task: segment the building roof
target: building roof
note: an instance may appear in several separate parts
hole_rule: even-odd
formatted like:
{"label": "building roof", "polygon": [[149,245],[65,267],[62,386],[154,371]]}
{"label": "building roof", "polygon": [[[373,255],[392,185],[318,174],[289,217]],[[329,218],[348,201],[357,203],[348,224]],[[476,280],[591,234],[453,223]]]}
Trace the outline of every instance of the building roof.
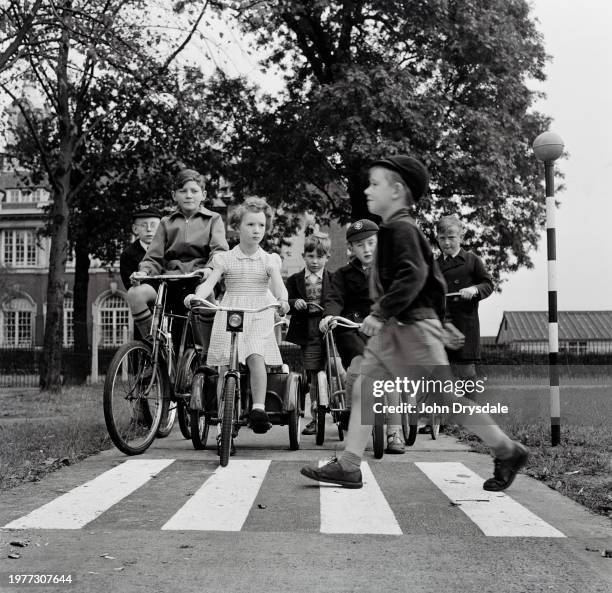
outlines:
{"label": "building roof", "polygon": [[[558,315],[560,340],[612,340],[612,311],[560,311]],[[497,338],[498,342],[503,334],[503,342],[526,341],[542,341],[548,340],[548,311],[504,311]]]}

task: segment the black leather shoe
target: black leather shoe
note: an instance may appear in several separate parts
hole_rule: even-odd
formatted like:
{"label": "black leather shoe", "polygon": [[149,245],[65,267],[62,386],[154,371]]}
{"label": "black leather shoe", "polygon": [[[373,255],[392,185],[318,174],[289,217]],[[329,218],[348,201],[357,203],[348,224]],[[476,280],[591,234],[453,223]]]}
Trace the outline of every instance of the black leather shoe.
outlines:
{"label": "black leather shoe", "polygon": [[529,454],[528,449],[518,442],[514,442],[515,448],[513,455],[507,459],[494,458],[494,477],[485,481],[482,488],[487,491],[501,491],[506,489],[511,485],[520,469],[526,464]]}
{"label": "black leather shoe", "polygon": [[360,469],[350,470],[345,470],[341,465],[337,458],[333,458],[329,463],[321,467],[315,466],[305,466],[301,468],[301,474],[313,480],[321,482],[338,484],[346,488],[358,489],[363,487],[362,478],[362,474]]}
{"label": "black leather shoe", "polygon": [[269,420],[268,414],[264,410],[260,409],[252,409],[249,415],[250,426],[253,431],[258,434],[262,434],[267,432],[272,426]]}

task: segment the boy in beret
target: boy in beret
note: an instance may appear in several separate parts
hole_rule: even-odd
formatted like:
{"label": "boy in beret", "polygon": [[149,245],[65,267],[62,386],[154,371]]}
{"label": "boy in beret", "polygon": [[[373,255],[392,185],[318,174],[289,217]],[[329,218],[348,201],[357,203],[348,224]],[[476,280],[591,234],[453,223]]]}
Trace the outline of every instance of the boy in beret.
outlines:
{"label": "boy in beret", "polygon": [[120,274],[125,288],[129,291],[131,284],[130,276],[138,270],[139,264],[143,258],[155,234],[161,218],[160,212],[156,209],[148,208],[136,212],[133,216],[132,232],[137,239],[120,254]]}
{"label": "boy in beret", "polygon": [[[378,244],[371,274],[373,305],[362,326],[362,332],[371,337],[366,346],[360,374],[353,387],[353,405],[345,451],[320,469],[317,464],[303,467],[300,473],[316,481],[339,484],[348,488],[362,488],[361,459],[372,430],[371,419],[362,425],[362,412],[371,414],[374,402],[373,391],[374,382],[406,377],[415,379],[435,377],[435,379],[453,380],[445,350],[445,333],[441,321],[444,317],[446,285],[427,239],[414,222],[409,210],[428,191],[429,173],[421,162],[411,156],[399,155],[372,162],[369,171],[369,185],[365,191],[369,211],[382,217],[378,238]],[[493,477],[484,482],[483,488],[488,491],[502,491],[509,487],[528,457],[528,450],[521,444],[512,440],[497,426],[489,415],[481,413],[461,419],[470,423],[466,428],[475,434],[490,447],[495,458]],[[415,403],[441,403],[449,406],[458,401],[453,394],[420,392]]]}
{"label": "boy in beret", "polygon": [[[342,316],[358,323],[362,323],[369,313],[372,303],[368,288],[370,271],[376,247],[376,236],[379,226],[371,220],[363,219],[350,224],[345,234],[351,259],[348,264],[335,271],[331,277],[330,288],[323,305],[323,318],[319,325],[320,332],[324,332],[328,329],[332,316]],[[343,366],[347,370],[346,389],[348,407],[350,408],[352,387],[358,375],[363,353],[368,338],[358,330],[338,327],[333,333]],[[403,454],[405,450],[404,442],[399,436],[401,430],[399,414],[387,417],[387,453]],[[341,421],[344,429],[348,428],[348,413]]]}

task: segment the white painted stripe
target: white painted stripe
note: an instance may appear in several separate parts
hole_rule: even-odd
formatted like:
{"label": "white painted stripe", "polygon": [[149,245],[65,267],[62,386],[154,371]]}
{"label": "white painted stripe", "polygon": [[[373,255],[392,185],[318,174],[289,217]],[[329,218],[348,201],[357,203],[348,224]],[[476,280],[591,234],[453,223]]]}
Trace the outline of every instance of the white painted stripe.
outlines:
{"label": "white painted stripe", "polygon": [[558,322],[549,322],[549,352],[554,353],[558,353]]}
{"label": "white painted stripe", "polygon": [[562,538],[566,536],[502,492],[488,492],[482,489],[483,479],[461,463],[451,462],[418,462],[414,464],[454,503],[458,503],[459,507],[487,536],[502,537],[537,537]]}
{"label": "white painted stripe", "polygon": [[270,460],[233,460],[225,467],[218,467],[213,474],[188,501],[161,529],[165,530],[240,531],[257,496],[270,464]]}
{"label": "white painted stripe", "polygon": [[560,390],[559,386],[550,386],[550,416],[554,418],[560,418]]}
{"label": "white painted stripe", "polygon": [[4,526],[5,528],[22,529],[78,529],[97,518],[101,514],[146,483],[155,475],[174,462],[174,459],[140,459],[126,461],[92,480],[72,490],[37,509],[25,516],[15,520]]}
{"label": "white painted stripe", "polygon": [[549,292],[554,291],[558,291],[557,261],[558,260],[547,260],[547,272],[548,282],[547,289]]}
{"label": "white painted stripe", "polygon": [[[362,489],[347,489],[330,484],[320,483],[321,531],[323,533],[360,534],[378,534],[401,535],[402,532],[393,512],[386,500],[367,463],[363,461],[361,468],[364,483]],[[327,461],[320,461],[319,466],[324,465]]]}
{"label": "white painted stripe", "polygon": [[555,228],[556,212],[556,206],[555,202],[556,200],[554,196],[546,196],[546,228]]}

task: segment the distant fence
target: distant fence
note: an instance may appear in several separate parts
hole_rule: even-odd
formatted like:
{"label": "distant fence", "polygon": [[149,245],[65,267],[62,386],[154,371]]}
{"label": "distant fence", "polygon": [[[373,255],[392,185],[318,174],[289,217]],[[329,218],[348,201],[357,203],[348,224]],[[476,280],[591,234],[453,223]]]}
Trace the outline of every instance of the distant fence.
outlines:
{"label": "distant fence", "polygon": [[[13,387],[36,387],[39,383],[39,372],[42,355],[42,348],[0,348],[0,388]],[[506,346],[492,345],[483,345],[481,349],[482,365],[492,366],[497,365],[517,366],[534,365],[548,365],[548,354],[536,348],[531,351],[517,351]],[[575,354],[567,352],[559,352],[559,365],[568,367],[574,365],[597,365],[603,367],[612,366],[612,349],[605,352],[592,352],[585,354]],[[78,354],[66,348],[62,355],[62,365],[64,377],[68,375],[71,369],[77,367],[91,369],[91,352]],[[280,347],[283,359],[292,369],[301,372],[303,365],[301,350],[298,346],[284,341]],[[98,380],[102,380],[116,350],[116,348],[99,348],[97,357],[98,373]]]}
{"label": "distant fence", "polygon": [[[6,348],[0,347],[0,389],[4,388],[35,387],[39,386],[39,374],[42,357],[42,348]],[[66,348],[62,354],[62,373],[66,378],[71,369],[77,367],[91,369],[91,352],[83,353],[76,353]],[[301,348],[291,343],[283,342],[280,347],[283,360],[289,365],[292,370],[301,370],[303,366]],[[98,381],[102,380],[118,347],[111,348],[99,348],[97,357]]]}

